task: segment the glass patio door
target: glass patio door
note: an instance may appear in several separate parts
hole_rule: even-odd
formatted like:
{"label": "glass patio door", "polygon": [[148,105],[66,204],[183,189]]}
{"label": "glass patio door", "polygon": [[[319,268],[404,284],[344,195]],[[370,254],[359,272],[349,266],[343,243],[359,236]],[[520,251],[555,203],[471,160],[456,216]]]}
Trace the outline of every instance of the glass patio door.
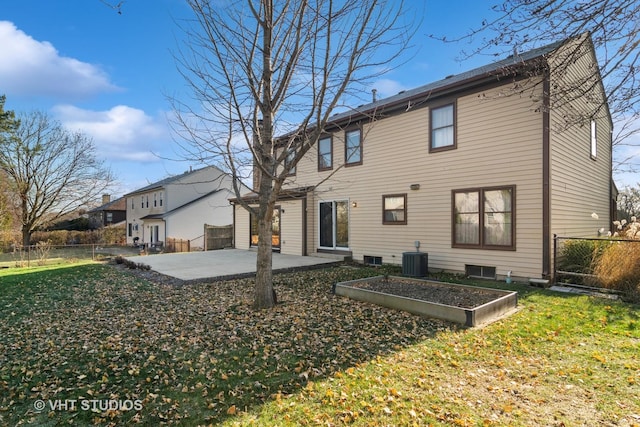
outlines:
{"label": "glass patio door", "polygon": [[348,201],[344,200],[338,201],[320,202],[319,207],[319,244],[320,248],[329,249],[348,249],[349,245],[349,221]]}

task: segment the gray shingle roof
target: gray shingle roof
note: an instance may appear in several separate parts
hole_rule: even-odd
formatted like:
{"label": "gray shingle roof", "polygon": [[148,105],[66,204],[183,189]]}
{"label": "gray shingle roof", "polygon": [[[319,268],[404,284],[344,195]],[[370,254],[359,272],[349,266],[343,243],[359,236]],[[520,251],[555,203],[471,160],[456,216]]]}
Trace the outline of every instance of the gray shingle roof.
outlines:
{"label": "gray shingle roof", "polygon": [[464,72],[430,83],[409,90],[403,91],[395,95],[366,104],[342,113],[339,113],[331,117],[330,123],[337,123],[354,118],[358,118],[362,114],[377,110],[385,109],[398,104],[404,104],[410,100],[428,94],[434,94],[440,91],[465,84],[467,82],[482,77],[496,75],[502,70],[509,67],[525,64],[536,59],[541,58],[549,54],[567,41],[563,40],[508,57],[502,60]]}
{"label": "gray shingle roof", "polygon": [[198,172],[208,168],[214,168],[220,170],[214,166],[205,166],[205,167],[198,169],[191,170],[181,174],[171,176],[150,184],[146,186],[142,187],[124,195],[123,197],[131,196],[132,195],[149,191],[154,189],[161,188],[167,185],[172,183],[177,182],[182,179]]}

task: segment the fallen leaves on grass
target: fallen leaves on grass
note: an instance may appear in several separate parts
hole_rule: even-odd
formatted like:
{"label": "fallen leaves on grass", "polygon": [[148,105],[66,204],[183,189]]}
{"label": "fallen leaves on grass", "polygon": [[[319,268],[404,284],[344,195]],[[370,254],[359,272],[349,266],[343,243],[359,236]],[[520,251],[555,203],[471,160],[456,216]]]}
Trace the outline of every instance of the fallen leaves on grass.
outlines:
{"label": "fallen leaves on grass", "polygon": [[[0,324],[0,423],[39,423],[50,417],[58,423],[121,425],[125,423],[178,424],[218,423],[227,417],[234,417],[276,395],[288,395],[342,370],[348,375],[354,374],[349,368],[449,328],[449,324],[334,296],[329,292],[333,283],[371,273],[356,269],[341,268],[276,276],[275,285],[280,303],[272,310],[255,311],[250,307],[254,280],[248,279],[175,287],[143,281],[111,267],[91,265],[17,278],[3,285],[3,293],[0,297],[0,317],[7,320]],[[142,410],[88,411],[34,411],[34,401],[81,400],[85,399],[141,401]],[[399,391],[390,388],[387,395],[398,399]],[[355,415],[347,409],[343,419],[353,419]],[[339,394],[328,399],[338,402],[345,398]]]}

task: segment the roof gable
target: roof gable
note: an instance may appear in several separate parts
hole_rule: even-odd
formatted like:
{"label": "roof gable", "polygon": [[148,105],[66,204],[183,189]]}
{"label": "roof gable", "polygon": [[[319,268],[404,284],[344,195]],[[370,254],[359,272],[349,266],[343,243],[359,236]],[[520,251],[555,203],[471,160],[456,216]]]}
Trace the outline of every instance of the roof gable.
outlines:
{"label": "roof gable", "polygon": [[124,195],[124,197],[131,196],[136,194],[143,193],[156,189],[160,189],[165,187],[171,184],[178,183],[183,180],[187,178],[195,175],[199,173],[208,169],[217,170],[220,174],[224,174],[224,172],[218,168],[214,166],[207,166],[202,168],[188,171],[181,174],[171,176],[145,186]]}

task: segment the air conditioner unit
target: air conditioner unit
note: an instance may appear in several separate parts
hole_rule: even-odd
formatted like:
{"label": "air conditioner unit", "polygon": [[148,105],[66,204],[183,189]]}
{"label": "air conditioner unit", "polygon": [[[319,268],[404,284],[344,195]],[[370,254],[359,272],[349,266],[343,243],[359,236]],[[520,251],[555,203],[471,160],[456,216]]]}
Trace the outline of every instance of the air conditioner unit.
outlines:
{"label": "air conditioner unit", "polygon": [[428,273],[428,254],[424,252],[404,252],[402,259],[402,275],[410,277],[426,277]]}

